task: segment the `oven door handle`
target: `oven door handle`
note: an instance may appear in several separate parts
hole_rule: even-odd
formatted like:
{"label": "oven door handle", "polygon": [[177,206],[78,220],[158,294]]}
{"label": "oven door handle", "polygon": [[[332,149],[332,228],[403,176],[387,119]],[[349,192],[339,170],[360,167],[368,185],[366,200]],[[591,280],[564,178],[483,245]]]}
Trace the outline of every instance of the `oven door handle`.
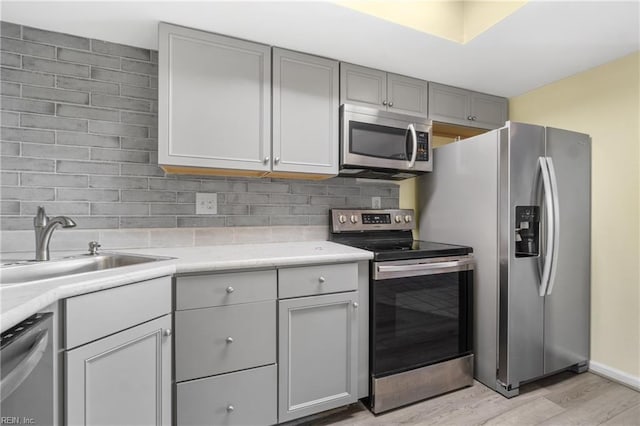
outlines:
{"label": "oven door handle", "polygon": [[[407,276],[428,275],[451,272],[464,271],[471,269],[473,269],[474,259],[462,259],[455,261],[438,262],[430,263],[423,263],[400,265],[377,265],[376,270],[377,279],[401,277],[405,274]],[[385,275],[389,275],[389,277],[385,277]]]}
{"label": "oven door handle", "polygon": [[20,363],[7,374],[0,384],[0,390],[1,400],[3,400],[10,396],[24,381],[31,374],[42,358],[48,344],[49,331],[45,331],[40,333],[38,340],[33,345]]}

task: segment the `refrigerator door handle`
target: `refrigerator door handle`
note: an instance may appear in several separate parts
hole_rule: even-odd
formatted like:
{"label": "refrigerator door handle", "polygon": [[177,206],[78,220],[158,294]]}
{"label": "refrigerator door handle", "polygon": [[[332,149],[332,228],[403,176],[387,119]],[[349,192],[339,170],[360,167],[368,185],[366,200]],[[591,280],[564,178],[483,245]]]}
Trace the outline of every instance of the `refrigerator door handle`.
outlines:
{"label": "refrigerator door handle", "polygon": [[547,294],[547,290],[549,283],[553,253],[553,246],[555,233],[554,226],[554,213],[553,200],[550,175],[547,162],[545,157],[539,157],[539,165],[543,182],[545,206],[547,214],[546,250],[539,291],[539,296],[543,297]]}
{"label": "refrigerator door handle", "polygon": [[559,215],[559,201],[557,179],[553,162],[551,157],[546,157],[546,161],[548,166],[550,180],[552,192],[553,210],[553,247],[551,261],[551,265],[546,295],[551,295],[555,283],[555,279],[557,268],[557,264],[559,241],[560,224]]}

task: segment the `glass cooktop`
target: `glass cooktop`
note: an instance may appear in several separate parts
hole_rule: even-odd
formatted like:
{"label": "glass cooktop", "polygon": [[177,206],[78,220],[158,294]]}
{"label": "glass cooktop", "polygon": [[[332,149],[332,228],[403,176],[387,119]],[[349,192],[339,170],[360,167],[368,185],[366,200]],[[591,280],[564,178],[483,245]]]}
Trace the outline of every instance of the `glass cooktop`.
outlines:
{"label": "glass cooktop", "polygon": [[473,251],[471,247],[429,241],[413,240],[400,241],[378,240],[364,240],[335,241],[343,244],[370,251],[374,253],[374,261],[393,260],[406,260],[420,258],[430,258],[467,255]]}

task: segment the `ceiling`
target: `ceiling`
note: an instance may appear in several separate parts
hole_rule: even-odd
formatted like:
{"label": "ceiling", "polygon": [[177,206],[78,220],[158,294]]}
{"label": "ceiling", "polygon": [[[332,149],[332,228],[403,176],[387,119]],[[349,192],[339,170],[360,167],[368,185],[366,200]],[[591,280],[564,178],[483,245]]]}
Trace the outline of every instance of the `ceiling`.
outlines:
{"label": "ceiling", "polygon": [[324,56],[410,76],[508,97],[516,96],[546,84],[613,60],[639,50],[640,40],[639,26],[640,1],[531,1],[467,43],[462,44],[412,29],[329,2],[213,1],[3,1],[0,6],[1,19],[5,21],[82,36],[147,48],[157,49],[157,23],[163,21]]}

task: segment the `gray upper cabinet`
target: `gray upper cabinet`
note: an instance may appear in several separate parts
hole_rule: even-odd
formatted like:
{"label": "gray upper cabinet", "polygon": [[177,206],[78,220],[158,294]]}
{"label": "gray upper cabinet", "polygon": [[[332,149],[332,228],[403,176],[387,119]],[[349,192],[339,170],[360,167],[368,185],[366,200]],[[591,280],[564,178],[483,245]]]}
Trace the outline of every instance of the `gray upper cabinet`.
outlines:
{"label": "gray upper cabinet", "polygon": [[387,88],[388,110],[391,111],[413,115],[428,116],[428,82],[421,80],[400,75],[387,73]]}
{"label": "gray upper cabinet", "polygon": [[279,422],[284,422],[351,403],[357,401],[358,319],[357,312],[358,300],[357,291],[341,293],[279,300]]}
{"label": "gray upper cabinet", "polygon": [[171,316],[167,315],[66,352],[66,425],[171,425],[171,338],[170,334]]}
{"label": "gray upper cabinet", "polygon": [[272,169],[275,175],[281,173],[302,173],[324,175],[338,175],[338,137],[339,79],[338,62],[310,55],[274,48],[273,53],[273,164]]}
{"label": "gray upper cabinet", "polygon": [[386,97],[386,72],[346,63],[340,63],[340,78],[341,82],[340,95],[341,104],[345,103],[366,106],[381,109],[386,109],[387,102]]}
{"label": "gray upper cabinet", "polygon": [[159,27],[159,146],[158,161],[166,171],[176,173],[207,173],[207,169],[244,170],[242,174],[260,176],[271,169],[270,156],[271,118],[270,114],[271,48],[268,46],[163,23]]}
{"label": "gray upper cabinet", "polygon": [[459,125],[491,129],[502,127],[508,118],[508,102],[506,98],[499,97],[435,83],[429,83],[429,118],[435,121]]}
{"label": "gray upper cabinet", "polygon": [[340,77],[341,83],[340,102],[364,106],[401,113],[426,117],[428,113],[428,82],[417,79],[346,63],[340,63]]}

